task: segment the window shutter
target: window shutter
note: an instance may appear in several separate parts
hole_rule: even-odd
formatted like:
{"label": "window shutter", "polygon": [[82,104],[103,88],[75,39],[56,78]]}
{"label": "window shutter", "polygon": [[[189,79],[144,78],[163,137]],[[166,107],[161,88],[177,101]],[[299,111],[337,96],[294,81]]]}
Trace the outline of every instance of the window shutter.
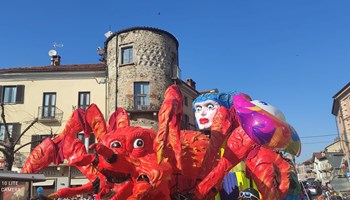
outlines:
{"label": "window shutter", "polygon": [[3,101],[3,86],[0,86],[0,103],[4,102]]}
{"label": "window shutter", "polygon": [[24,102],[24,85],[17,85],[17,89],[16,100],[16,104],[23,104]]}
{"label": "window shutter", "polygon": [[[15,141],[20,135],[21,128],[21,124],[19,123],[15,123],[13,124],[12,135],[13,141]],[[20,144],[20,140],[19,140],[17,144]]]}
{"label": "window shutter", "polygon": [[[40,141],[39,140],[41,139],[40,135],[32,135],[32,136],[31,142],[34,142],[35,143],[31,143],[31,150],[32,152],[34,148],[39,144],[40,144]],[[36,142],[33,141],[38,141]]]}

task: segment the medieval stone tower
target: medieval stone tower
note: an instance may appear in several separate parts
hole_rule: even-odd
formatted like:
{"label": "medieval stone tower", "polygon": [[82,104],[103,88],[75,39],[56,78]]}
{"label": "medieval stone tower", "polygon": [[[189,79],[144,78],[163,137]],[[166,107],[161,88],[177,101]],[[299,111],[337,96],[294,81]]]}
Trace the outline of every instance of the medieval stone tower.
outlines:
{"label": "medieval stone tower", "polygon": [[144,27],[133,27],[116,32],[110,35],[105,42],[105,59],[107,67],[108,79],[107,89],[108,93],[107,97],[108,117],[118,106],[126,109],[130,116],[131,125],[153,128],[157,129],[157,114],[163,100],[163,96],[166,88],[180,79],[180,71],[178,65],[178,42],[176,38],[168,32],[156,28]]}

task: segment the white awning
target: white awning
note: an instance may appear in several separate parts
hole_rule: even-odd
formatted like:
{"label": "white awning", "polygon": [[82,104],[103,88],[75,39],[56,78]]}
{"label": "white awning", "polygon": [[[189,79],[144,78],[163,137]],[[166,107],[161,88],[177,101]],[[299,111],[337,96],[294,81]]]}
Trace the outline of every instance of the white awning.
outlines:
{"label": "white awning", "polygon": [[54,184],[55,180],[45,180],[47,181],[35,182],[34,181],[33,186],[52,186]]}
{"label": "white awning", "polygon": [[89,180],[87,179],[71,179],[71,185],[83,185],[89,182]]}

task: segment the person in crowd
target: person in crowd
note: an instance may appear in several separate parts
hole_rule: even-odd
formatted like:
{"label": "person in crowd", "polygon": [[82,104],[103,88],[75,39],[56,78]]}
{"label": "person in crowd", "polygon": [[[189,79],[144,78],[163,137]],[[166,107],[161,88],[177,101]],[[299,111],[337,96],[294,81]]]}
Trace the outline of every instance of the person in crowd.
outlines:
{"label": "person in crowd", "polygon": [[258,191],[256,189],[252,188],[248,188],[242,191],[240,191],[239,195],[238,200],[260,200],[260,196]]}

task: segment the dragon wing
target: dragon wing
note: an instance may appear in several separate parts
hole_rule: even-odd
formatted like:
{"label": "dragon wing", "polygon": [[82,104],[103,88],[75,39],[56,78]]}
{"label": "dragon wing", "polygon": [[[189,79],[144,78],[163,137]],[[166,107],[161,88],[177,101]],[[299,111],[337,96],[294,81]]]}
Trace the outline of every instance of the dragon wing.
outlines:
{"label": "dragon wing", "polygon": [[174,83],[174,85],[169,86],[165,93],[163,103],[159,111],[158,117],[159,121],[159,126],[157,135],[155,139],[154,147],[157,154],[158,163],[160,164],[168,152],[175,155],[176,165],[179,170],[182,170],[181,159],[182,149],[181,151],[180,131],[180,127],[183,115],[183,97],[178,87]]}

